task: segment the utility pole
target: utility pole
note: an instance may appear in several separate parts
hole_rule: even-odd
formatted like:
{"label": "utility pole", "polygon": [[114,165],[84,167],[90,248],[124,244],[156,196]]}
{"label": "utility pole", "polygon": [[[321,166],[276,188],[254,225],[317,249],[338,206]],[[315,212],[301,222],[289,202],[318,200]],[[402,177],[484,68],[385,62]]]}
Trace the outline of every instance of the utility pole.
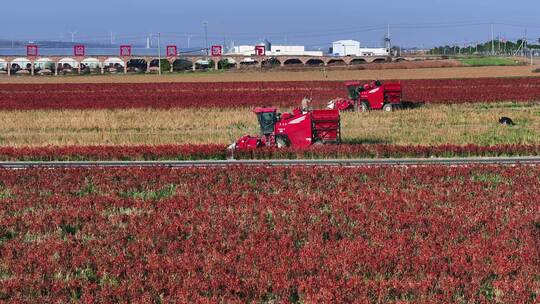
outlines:
{"label": "utility pole", "polygon": [[209,54],[208,49],[208,22],[206,21],[203,22],[204,27],[205,39],[205,44],[206,56],[210,55]]}
{"label": "utility pole", "polygon": [[391,25],[387,24],[387,45],[388,49],[390,45],[390,26]]}
{"label": "utility pole", "polygon": [[386,44],[386,48],[388,49],[389,55],[391,51],[391,45],[390,30],[390,26],[391,25],[387,24],[387,31]]}
{"label": "utility pole", "polygon": [[111,30],[110,35],[110,45],[112,46],[114,43],[114,34]]}
{"label": "utility pole", "polygon": [[501,54],[501,37],[499,32],[498,37],[498,53]]}
{"label": "utility pole", "polygon": [[495,24],[491,23],[491,55],[494,55],[494,25]]}
{"label": "utility pole", "polygon": [[158,75],[160,75],[162,74],[161,67],[161,42],[160,38],[161,36],[159,32],[158,35],[158,69],[159,67]]}
{"label": "utility pole", "polygon": [[187,35],[187,48],[190,49],[190,47],[191,35]]}
{"label": "utility pole", "polygon": [[527,33],[527,29],[525,29],[524,34],[524,42],[523,55],[526,55],[526,48],[528,48]]}

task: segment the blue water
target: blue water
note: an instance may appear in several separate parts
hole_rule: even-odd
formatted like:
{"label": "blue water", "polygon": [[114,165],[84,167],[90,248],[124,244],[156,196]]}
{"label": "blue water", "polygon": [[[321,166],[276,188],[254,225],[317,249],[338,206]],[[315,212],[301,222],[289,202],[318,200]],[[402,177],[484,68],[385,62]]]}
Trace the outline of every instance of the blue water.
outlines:
{"label": "blue water", "polygon": [[[120,56],[120,47],[113,47],[111,48],[86,48],[86,56]],[[39,48],[39,56],[52,56],[56,55],[61,56],[73,56],[73,48]],[[0,48],[0,56],[26,56],[26,47],[21,48]],[[158,48],[153,48],[149,49],[145,48],[134,48],[132,50],[132,56],[158,56]],[[200,50],[186,49],[180,49],[180,53],[195,55],[203,54]],[[161,55],[166,56],[166,49],[164,46],[161,50]]]}

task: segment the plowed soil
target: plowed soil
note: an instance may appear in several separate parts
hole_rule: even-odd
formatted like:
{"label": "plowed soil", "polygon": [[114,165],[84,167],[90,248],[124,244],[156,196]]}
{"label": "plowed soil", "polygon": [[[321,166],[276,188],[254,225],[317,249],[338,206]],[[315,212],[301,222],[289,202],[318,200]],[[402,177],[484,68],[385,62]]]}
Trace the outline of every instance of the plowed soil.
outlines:
{"label": "plowed soil", "polygon": [[501,67],[452,67],[399,69],[395,68],[368,69],[360,70],[356,69],[332,68],[324,70],[320,68],[294,71],[290,70],[249,70],[217,72],[180,73],[161,75],[142,75],[130,74],[126,75],[86,76],[58,76],[32,77],[26,76],[8,77],[4,75],[0,76],[0,83],[144,83],[167,82],[233,82],[256,81],[336,81],[356,79],[444,79],[469,78],[500,77],[540,77],[540,74],[532,71],[539,66],[505,66]]}

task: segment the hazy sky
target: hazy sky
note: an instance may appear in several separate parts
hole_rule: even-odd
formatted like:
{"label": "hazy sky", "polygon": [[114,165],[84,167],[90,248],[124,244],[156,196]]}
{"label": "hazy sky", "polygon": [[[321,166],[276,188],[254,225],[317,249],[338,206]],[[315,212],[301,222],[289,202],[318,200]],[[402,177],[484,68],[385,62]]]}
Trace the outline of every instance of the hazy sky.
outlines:
{"label": "hazy sky", "polygon": [[239,0],[235,1],[217,0],[182,1],[178,0],[93,0],[89,1],[59,0],[31,0],[23,1],[3,0],[0,22],[0,39],[18,39],[31,40],[50,39],[67,41],[71,39],[70,31],[76,31],[75,37],[79,40],[102,42],[110,42],[110,32],[115,32],[115,42],[144,43],[147,33],[163,32],[163,43],[176,43],[185,48],[189,39],[192,47],[204,45],[203,32],[203,21],[208,21],[209,43],[223,43],[224,39],[237,43],[253,43],[265,37],[275,43],[303,44],[313,47],[325,47],[332,41],[340,39],[353,39],[361,41],[363,45],[376,46],[381,44],[386,32],[386,24],[390,24],[393,43],[406,47],[415,46],[429,46],[445,43],[457,43],[461,44],[487,40],[491,38],[490,23],[495,23],[495,36],[500,35],[509,39],[516,39],[523,36],[526,29],[530,39],[540,37],[540,0],[509,1],[505,0],[452,0],[364,1],[342,0],[326,1],[262,0]]}

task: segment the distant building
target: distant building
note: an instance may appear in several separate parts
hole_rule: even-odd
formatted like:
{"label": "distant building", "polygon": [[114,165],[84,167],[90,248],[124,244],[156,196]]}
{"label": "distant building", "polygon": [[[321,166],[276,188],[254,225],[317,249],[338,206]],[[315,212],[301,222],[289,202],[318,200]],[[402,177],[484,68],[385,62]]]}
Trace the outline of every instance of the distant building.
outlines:
{"label": "distant building", "polygon": [[360,42],[353,40],[340,40],[332,43],[332,48],[330,52],[333,56],[358,56],[359,51],[360,47]]}
{"label": "distant building", "polygon": [[225,55],[241,55],[250,56],[255,54],[255,46],[253,45],[240,45],[238,46],[234,46],[225,53]]}
{"label": "distant building", "polygon": [[276,55],[297,56],[323,56],[323,52],[321,51],[306,51],[304,46],[296,46],[276,45],[272,45],[270,55]]}
{"label": "distant building", "polygon": [[353,40],[339,40],[341,41],[336,41],[332,43],[332,47],[329,53],[334,56],[390,56],[390,50],[386,48],[363,48],[360,46],[360,42]]}
{"label": "distant building", "polygon": [[390,56],[390,49],[384,48],[360,48],[359,50],[359,54],[361,54],[357,56]]}
{"label": "distant building", "polygon": [[[263,44],[256,44],[259,45],[264,45],[266,49],[266,55],[269,56],[323,56],[323,51],[306,51],[304,46],[278,45],[273,45],[269,43]],[[224,55],[237,55],[250,56],[255,55],[255,45],[241,45],[237,46],[234,46],[227,51]]]}

